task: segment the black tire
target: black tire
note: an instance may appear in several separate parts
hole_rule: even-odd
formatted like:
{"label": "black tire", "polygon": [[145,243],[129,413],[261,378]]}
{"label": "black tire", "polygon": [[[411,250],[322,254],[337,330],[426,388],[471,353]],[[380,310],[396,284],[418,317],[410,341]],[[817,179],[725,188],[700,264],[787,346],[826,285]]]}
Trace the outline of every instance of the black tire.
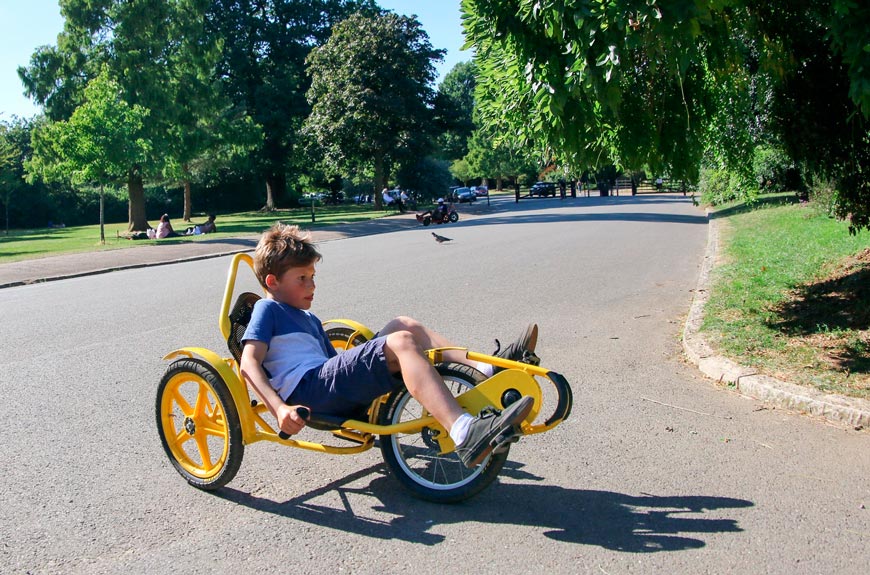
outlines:
{"label": "black tire", "polygon": [[457,212],[450,212],[448,218],[451,223],[455,223],[459,220],[459,216]]}
{"label": "black tire", "polygon": [[423,223],[422,221],[424,227],[427,226],[429,226],[431,223],[431,217],[427,216],[425,218],[424,216]]}
{"label": "black tire", "polygon": [[222,378],[207,362],[194,358],[184,358],[173,361],[168,367],[159,385],[156,400],[156,423],[164,451],[177,471],[193,486],[205,490],[216,490],[232,480],[240,468],[244,453],[241,427],[237,409],[230,392]]}
{"label": "black tire", "polygon": [[353,340],[350,340],[351,336],[355,333],[355,329],[344,327],[334,327],[329,329],[325,330],[330,341],[339,352],[358,346],[366,342],[367,338],[361,334],[357,333]]}
{"label": "black tire", "polygon": [[[381,450],[388,469],[401,485],[416,497],[438,503],[454,503],[473,497],[495,480],[508,457],[509,448],[493,453],[478,466],[468,470],[454,452],[440,455],[438,444],[427,427],[421,432],[410,434],[382,435],[380,439]],[[403,388],[393,392],[381,409],[380,424],[393,424],[419,417],[423,412],[423,407]],[[470,366],[453,363],[436,364],[438,372],[455,395],[478,384],[485,379],[484,375]]]}

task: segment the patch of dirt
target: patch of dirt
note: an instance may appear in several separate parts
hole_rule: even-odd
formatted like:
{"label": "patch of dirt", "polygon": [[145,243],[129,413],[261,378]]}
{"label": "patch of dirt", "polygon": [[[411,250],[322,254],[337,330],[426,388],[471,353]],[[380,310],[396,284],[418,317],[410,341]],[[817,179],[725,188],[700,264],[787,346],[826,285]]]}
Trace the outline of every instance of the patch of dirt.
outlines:
{"label": "patch of dirt", "polygon": [[870,247],[841,261],[822,278],[793,290],[788,300],[773,309],[778,320],[771,325],[788,337],[789,348],[803,348],[811,351],[815,365],[795,366],[817,372],[838,372],[843,385],[854,390],[870,390]]}

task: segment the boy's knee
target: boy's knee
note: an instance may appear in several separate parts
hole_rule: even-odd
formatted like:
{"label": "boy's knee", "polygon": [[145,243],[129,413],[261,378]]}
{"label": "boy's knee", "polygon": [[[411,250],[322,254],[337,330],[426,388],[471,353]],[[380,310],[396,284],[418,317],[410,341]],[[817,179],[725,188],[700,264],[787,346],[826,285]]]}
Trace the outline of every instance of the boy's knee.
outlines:
{"label": "boy's knee", "polygon": [[422,324],[418,321],[410,317],[406,316],[398,316],[395,320],[397,324],[401,326],[401,329],[414,333],[418,331],[422,328]]}
{"label": "boy's knee", "polygon": [[399,330],[389,334],[386,339],[386,346],[396,353],[413,350],[417,346],[412,333],[406,330]]}
{"label": "boy's knee", "polygon": [[420,322],[412,318],[405,316],[398,316],[387,323],[387,324],[381,331],[385,333],[392,333],[402,331],[407,331],[412,333],[418,333],[422,326]]}

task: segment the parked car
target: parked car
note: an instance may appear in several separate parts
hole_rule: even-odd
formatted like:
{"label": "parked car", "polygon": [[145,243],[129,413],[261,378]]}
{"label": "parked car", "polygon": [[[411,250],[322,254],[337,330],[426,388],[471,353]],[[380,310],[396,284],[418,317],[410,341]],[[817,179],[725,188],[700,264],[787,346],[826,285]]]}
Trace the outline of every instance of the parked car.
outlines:
{"label": "parked car", "polygon": [[537,195],[542,197],[551,196],[555,197],[556,193],[556,187],[555,183],[551,182],[547,182],[539,181],[532,185],[530,189],[530,195]]}
{"label": "parked car", "polygon": [[468,202],[473,202],[477,199],[477,195],[475,191],[470,188],[463,187],[461,188],[457,188],[454,193],[457,202],[461,203]]}
{"label": "parked car", "polygon": [[312,193],[307,193],[298,199],[298,204],[301,206],[308,206],[312,205],[312,203],[316,206],[321,205],[326,194],[322,193],[314,192],[310,192]]}
{"label": "parked car", "polygon": [[488,187],[486,186],[478,186],[474,189],[476,196],[480,197],[484,197],[488,196]]}

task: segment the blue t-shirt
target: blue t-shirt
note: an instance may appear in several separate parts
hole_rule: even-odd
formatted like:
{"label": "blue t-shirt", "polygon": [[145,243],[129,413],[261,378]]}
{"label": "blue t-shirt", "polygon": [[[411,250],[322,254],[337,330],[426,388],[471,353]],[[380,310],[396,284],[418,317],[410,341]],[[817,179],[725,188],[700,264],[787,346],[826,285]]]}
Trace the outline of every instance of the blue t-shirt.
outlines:
{"label": "blue t-shirt", "polygon": [[264,298],[257,301],[253,309],[252,315],[242,341],[253,340],[267,343],[268,348],[262,365],[270,376],[270,383],[282,399],[286,401],[308,370],[319,367],[337,353],[326,335],[319,319],[311,313],[271,299]]}

